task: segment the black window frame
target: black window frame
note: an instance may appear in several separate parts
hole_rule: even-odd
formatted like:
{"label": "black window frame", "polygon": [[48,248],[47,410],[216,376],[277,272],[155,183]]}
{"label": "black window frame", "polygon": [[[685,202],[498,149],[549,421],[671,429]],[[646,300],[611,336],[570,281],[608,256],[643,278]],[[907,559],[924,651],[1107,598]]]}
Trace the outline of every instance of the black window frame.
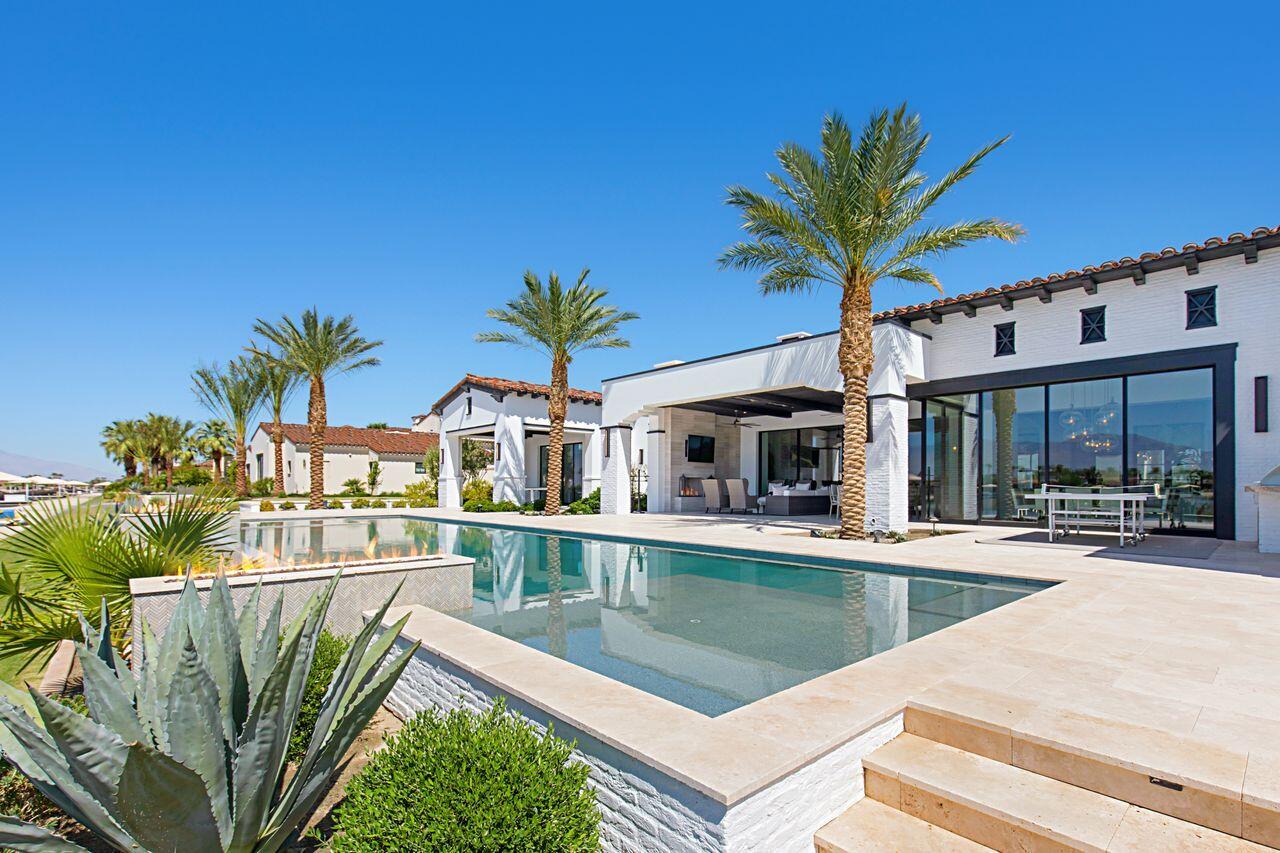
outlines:
{"label": "black window frame", "polygon": [[[1212,328],[1218,325],[1216,309],[1216,286],[1210,286],[1186,291],[1186,329]],[[1208,297],[1197,304],[1196,300],[1204,297]]]}
{"label": "black window frame", "polygon": [[1102,342],[1106,342],[1106,306],[1096,306],[1081,310],[1081,334],[1080,345]]}
{"label": "black window frame", "polygon": [[1016,335],[1014,322],[995,324],[995,357],[1007,356],[1016,354]]}

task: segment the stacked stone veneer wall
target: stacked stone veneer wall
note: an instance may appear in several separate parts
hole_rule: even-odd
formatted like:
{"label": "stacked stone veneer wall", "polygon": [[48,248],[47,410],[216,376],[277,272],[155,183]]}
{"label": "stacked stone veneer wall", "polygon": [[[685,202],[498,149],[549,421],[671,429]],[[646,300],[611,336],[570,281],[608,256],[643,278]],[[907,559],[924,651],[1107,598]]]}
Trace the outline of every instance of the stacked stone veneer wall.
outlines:
{"label": "stacked stone veneer wall", "polygon": [[[507,705],[543,729],[553,724],[556,736],[576,741],[575,757],[588,765],[602,819],[602,839],[606,850],[706,853],[710,851],[813,851],[813,833],[864,795],[861,758],[903,731],[900,714],[729,807],[519,699],[507,696]],[[483,710],[502,694],[494,686],[426,650],[419,649],[389,697],[385,705],[403,719],[430,708]]]}
{"label": "stacked stone veneer wall", "polygon": [[[472,605],[473,559],[450,556],[411,564],[402,569],[385,566],[348,567],[340,580],[326,619],[326,628],[337,634],[354,634],[364,625],[364,612],[380,607],[403,581],[394,605],[421,604],[442,611],[460,610]],[[283,596],[282,623],[287,624],[302,608],[311,595],[325,586],[336,570],[299,570],[253,575],[229,576],[233,602],[238,608],[246,602],[261,577],[262,583],[259,622],[264,624],[277,597]],[[157,635],[162,635],[171,620],[183,587],[181,579],[152,578],[133,581],[133,636],[141,636],[141,623],[144,618]],[[196,581],[202,598],[206,602],[211,579]]]}

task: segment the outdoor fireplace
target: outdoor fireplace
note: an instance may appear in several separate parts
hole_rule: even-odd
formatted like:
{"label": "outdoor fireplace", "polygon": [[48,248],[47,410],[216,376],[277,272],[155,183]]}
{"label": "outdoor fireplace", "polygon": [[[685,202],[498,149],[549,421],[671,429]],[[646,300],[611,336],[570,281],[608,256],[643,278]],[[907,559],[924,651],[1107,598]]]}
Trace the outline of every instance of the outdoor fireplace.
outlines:
{"label": "outdoor fireplace", "polygon": [[704,493],[702,488],[701,479],[681,475],[679,479],[678,492],[678,497],[702,497]]}

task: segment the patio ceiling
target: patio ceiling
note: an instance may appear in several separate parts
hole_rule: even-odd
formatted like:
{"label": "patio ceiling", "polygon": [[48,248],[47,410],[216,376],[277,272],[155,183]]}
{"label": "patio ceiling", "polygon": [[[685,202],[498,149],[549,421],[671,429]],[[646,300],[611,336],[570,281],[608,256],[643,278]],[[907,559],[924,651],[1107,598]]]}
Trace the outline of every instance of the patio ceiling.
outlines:
{"label": "patio ceiling", "polygon": [[735,417],[790,417],[796,412],[819,411],[837,413],[842,411],[843,398],[840,392],[803,387],[776,391],[727,396],[684,403],[677,407]]}

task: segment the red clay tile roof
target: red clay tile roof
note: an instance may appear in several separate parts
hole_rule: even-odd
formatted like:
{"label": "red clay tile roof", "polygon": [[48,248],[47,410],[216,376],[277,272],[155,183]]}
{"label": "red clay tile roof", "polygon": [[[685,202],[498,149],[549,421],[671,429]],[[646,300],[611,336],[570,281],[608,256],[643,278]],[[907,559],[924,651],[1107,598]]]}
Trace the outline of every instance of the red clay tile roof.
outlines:
{"label": "red clay tile roof", "polygon": [[1237,232],[1225,237],[1211,237],[1200,243],[1188,243],[1181,248],[1167,247],[1157,252],[1146,252],[1136,258],[1127,256],[1123,258],[1064,272],[1017,282],[970,293],[937,299],[931,302],[899,307],[875,314],[874,320],[885,320],[906,315],[919,314],[935,309],[1002,295],[1016,291],[1023,291],[1073,279],[1082,279],[1086,276],[1131,268],[1142,268],[1146,263],[1171,259],[1206,251],[1228,249],[1220,254],[1238,253],[1243,251],[1243,245],[1268,238],[1280,238],[1280,226],[1255,228],[1249,235]]}
{"label": "red clay tile roof", "polygon": [[[433,405],[431,412],[439,413],[448,402],[465,388],[474,387],[503,394],[508,393],[546,397],[550,395],[550,385],[467,374]],[[602,396],[600,392],[569,388],[568,395],[570,401],[592,404],[602,404]]]}
{"label": "red clay tile roof", "polygon": [[[415,432],[402,428],[372,429],[349,426],[327,426],[325,433],[326,447],[335,445],[365,447],[378,453],[421,455],[438,445],[437,433]],[[310,444],[310,427],[305,424],[282,423],[285,438],[297,445]],[[262,421],[258,427],[270,434],[272,424]]]}

